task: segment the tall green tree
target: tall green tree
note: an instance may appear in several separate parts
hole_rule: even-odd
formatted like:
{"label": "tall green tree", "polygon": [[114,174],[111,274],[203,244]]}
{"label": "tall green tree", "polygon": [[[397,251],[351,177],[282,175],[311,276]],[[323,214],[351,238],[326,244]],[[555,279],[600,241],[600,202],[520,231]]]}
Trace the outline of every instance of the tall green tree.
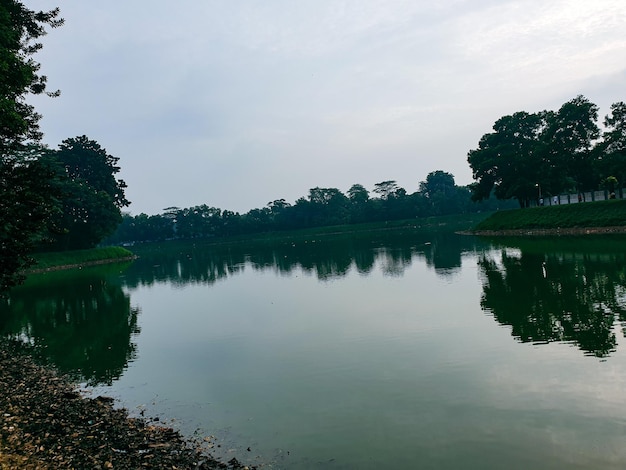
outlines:
{"label": "tall green tree", "polygon": [[324,188],[316,187],[309,190],[309,200],[311,204],[308,206],[311,216],[311,220],[314,225],[334,225],[348,222],[349,200],[338,188]]}
{"label": "tall green tree", "polygon": [[348,197],[351,203],[355,204],[359,204],[366,203],[369,199],[369,193],[367,189],[363,185],[359,184],[353,184],[347,192]]}
{"label": "tall green tree", "polygon": [[46,12],[31,11],[20,2],[13,0],[1,0],[0,5],[0,292],[20,281],[19,272],[32,262],[28,254],[39,240],[54,211],[56,200],[50,184],[53,173],[30,152],[26,151],[27,147],[39,141],[42,135],[38,125],[40,116],[26,100],[29,95],[47,94],[55,97],[59,92],[48,93],[46,89],[47,78],[39,73],[40,65],[32,57],[42,46],[38,39],[46,34],[46,28],[60,26],[64,21],[58,18],[59,9]]}
{"label": "tall green tree", "polygon": [[45,240],[58,206],[58,188],[53,182],[54,173],[47,165],[36,159],[29,159],[16,152],[14,156],[4,155],[0,163],[0,293],[20,282],[24,277],[19,273],[33,262],[29,255],[35,246]]}
{"label": "tall green tree", "polygon": [[350,223],[357,223],[364,222],[368,219],[370,211],[370,198],[368,190],[362,184],[353,184],[347,192],[350,203]]}
{"label": "tall green tree", "polygon": [[550,164],[552,180],[553,193],[571,189],[567,187],[567,180],[563,179],[563,175],[569,177],[577,190],[581,192],[593,189],[598,186],[599,178],[595,173],[593,163],[594,155],[592,151],[595,141],[600,137],[600,131],[597,124],[598,114],[598,107],[580,94],[575,98],[563,104],[557,112],[550,115],[543,138],[548,154],[547,158]]}
{"label": "tall green tree", "polygon": [[0,4],[0,99],[0,149],[3,155],[21,147],[25,141],[38,141],[42,137],[38,123],[41,117],[26,100],[29,94],[37,95],[46,93],[51,96],[57,96],[59,92],[46,92],[47,77],[39,74],[40,65],[31,57],[43,47],[38,39],[46,34],[46,27],[59,27],[64,21],[58,18],[59,8],[46,12],[35,12],[28,9],[20,2],[12,0],[3,0]]}
{"label": "tall green tree", "polygon": [[119,159],[111,155],[95,141],[84,135],[64,140],[59,146],[59,151],[54,155],[64,168],[65,174],[70,180],[84,182],[96,190],[105,192],[111,199],[114,205],[119,209],[127,206],[131,203],[125,198],[126,183],[120,179],[116,179],[116,175],[120,172]]}
{"label": "tall green tree", "polygon": [[121,170],[117,164],[119,159],[110,155],[97,142],[83,136],[64,140],[57,151],[51,153],[50,158],[57,163],[60,172],[61,190],[63,194],[62,203],[62,212],[56,223],[58,229],[54,236],[55,242],[53,247],[60,250],[92,248],[113,232],[122,221],[121,209],[130,204],[125,195],[126,183],[114,176]]}
{"label": "tall green tree", "polygon": [[384,200],[388,199],[393,196],[395,192],[400,188],[395,180],[387,180],[375,184],[374,192],[380,195],[380,199]]}
{"label": "tall green tree", "polygon": [[538,113],[517,112],[512,115],[505,116],[497,120],[493,127],[494,132],[483,135],[478,148],[468,153],[468,161],[473,172],[473,176],[476,181],[471,187],[473,199],[477,201],[488,199],[493,192],[498,199],[517,199],[521,207],[529,205],[530,200],[537,198],[537,187],[545,176],[541,135],[545,127],[549,113],[544,112]]}
{"label": "tall green tree", "polygon": [[603,140],[599,146],[600,156],[598,163],[599,171],[603,179],[611,177],[616,177],[618,188],[622,188],[626,182],[626,103],[622,102],[618,102],[611,105],[611,113],[605,117],[604,122],[606,129],[603,136]]}
{"label": "tall green tree", "polygon": [[467,196],[466,192],[456,186],[453,174],[438,170],[428,174],[425,181],[419,182],[420,194],[425,198],[429,208],[429,213],[433,215],[443,215],[463,212],[463,203]]}
{"label": "tall green tree", "polygon": [[432,197],[438,193],[442,193],[445,195],[451,195],[456,187],[454,177],[452,174],[439,170],[431,172],[427,175],[426,180],[420,183],[419,187],[422,194],[427,197]]}

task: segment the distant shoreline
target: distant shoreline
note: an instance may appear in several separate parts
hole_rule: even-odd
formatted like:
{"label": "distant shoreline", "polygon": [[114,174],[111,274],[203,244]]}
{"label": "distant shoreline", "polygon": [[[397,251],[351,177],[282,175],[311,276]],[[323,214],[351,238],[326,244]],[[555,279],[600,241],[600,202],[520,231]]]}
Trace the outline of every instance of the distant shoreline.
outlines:
{"label": "distant shoreline", "polygon": [[517,229],[487,230],[465,231],[457,233],[468,235],[487,236],[540,236],[572,236],[587,235],[610,234],[626,234],[626,226],[609,226],[605,227],[572,227],[543,229],[535,228]]}
{"label": "distant shoreline", "polygon": [[135,254],[134,255],[121,258],[113,258],[80,262],[80,263],[50,266],[45,268],[38,268],[28,269],[24,271],[24,274],[39,274],[48,272],[72,269],[79,269],[84,267],[108,264],[119,262],[130,261],[134,260],[138,258]]}

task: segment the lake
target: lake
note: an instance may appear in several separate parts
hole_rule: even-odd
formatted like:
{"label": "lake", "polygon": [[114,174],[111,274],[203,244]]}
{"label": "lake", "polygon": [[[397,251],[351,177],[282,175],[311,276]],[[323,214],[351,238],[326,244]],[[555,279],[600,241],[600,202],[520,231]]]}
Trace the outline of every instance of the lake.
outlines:
{"label": "lake", "polygon": [[32,276],[0,305],[0,333],[36,344],[53,364],[79,381],[91,393],[113,396],[134,415],[144,413],[193,437],[210,437],[215,455],[269,468],[315,469],[392,468],[449,469],[465,468],[498,469],[626,468],[626,263],[625,238],[620,236],[525,239],[488,239],[443,232],[414,231],[220,246],[173,242],[136,248],[141,258],[133,262]]}

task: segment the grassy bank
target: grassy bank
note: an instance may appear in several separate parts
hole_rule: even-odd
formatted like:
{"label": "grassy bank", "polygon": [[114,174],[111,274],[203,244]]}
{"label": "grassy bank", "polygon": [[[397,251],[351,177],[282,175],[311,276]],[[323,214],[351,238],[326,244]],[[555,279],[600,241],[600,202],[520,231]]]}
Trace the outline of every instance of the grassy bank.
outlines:
{"label": "grassy bank", "polygon": [[57,269],[63,267],[77,267],[95,264],[126,260],[131,258],[135,255],[125,248],[119,247],[103,247],[85,250],[78,250],[62,252],[39,253],[32,255],[36,262],[27,272],[36,272]]}
{"label": "grassy bank", "polygon": [[473,230],[478,231],[527,230],[537,230],[612,227],[626,226],[626,200],[611,200],[576,204],[562,205],[510,210],[496,212],[476,225]]}

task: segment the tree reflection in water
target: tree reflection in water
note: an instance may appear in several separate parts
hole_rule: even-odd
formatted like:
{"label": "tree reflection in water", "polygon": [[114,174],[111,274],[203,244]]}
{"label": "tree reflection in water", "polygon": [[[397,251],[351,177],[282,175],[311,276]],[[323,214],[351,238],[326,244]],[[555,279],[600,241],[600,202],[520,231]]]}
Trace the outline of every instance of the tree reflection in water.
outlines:
{"label": "tree reflection in water", "polygon": [[493,252],[483,254],[479,261],[484,283],[481,304],[483,309],[493,315],[498,322],[512,327],[512,335],[523,342],[549,342],[558,341],[573,342],[588,355],[605,357],[615,350],[617,344],[614,326],[616,320],[626,322],[626,256],[622,250],[623,242],[616,239],[596,239],[575,239],[511,242],[502,247],[498,255]]}
{"label": "tree reflection in water", "polygon": [[241,244],[233,243],[220,246],[197,243],[165,243],[137,247],[140,257],[126,273],[125,284],[130,287],[165,282],[183,285],[191,283],[210,284],[241,271],[247,266],[257,270],[272,269],[282,274],[289,275],[295,270],[299,269],[322,280],[344,277],[353,269],[362,274],[371,272],[379,260],[384,275],[400,277],[416,258],[423,260],[440,275],[450,275],[461,267],[461,253],[475,250],[479,239],[448,233],[429,232],[386,234],[382,236],[350,236],[301,240],[271,241]]}
{"label": "tree reflection in water", "polygon": [[137,286],[168,282],[173,285],[202,284],[209,285],[249,269],[274,271],[280,275],[290,275],[299,270],[326,281],[346,276],[351,270],[365,275],[379,268],[384,276],[401,276],[412,263],[423,262],[439,276],[450,277],[459,271],[464,253],[477,253],[483,281],[481,306],[501,324],[511,326],[513,336],[524,342],[574,342],[588,355],[607,357],[616,348],[615,319],[626,324],[626,254],[622,251],[623,239],[612,238],[512,241],[490,241],[445,233],[412,233],[362,237],[352,237],[222,245],[167,243],[137,248],[140,259],[131,264],[103,267],[33,276],[0,302],[0,335],[23,339],[34,345],[59,369],[90,385],[109,384],[123,373],[129,362],[136,357],[135,336],[139,334],[138,319],[139,309],[131,306],[130,294]]}
{"label": "tree reflection in water", "polygon": [[61,371],[70,375],[73,379],[93,385],[100,384],[110,384],[122,374],[127,365],[136,355],[136,347],[132,340],[140,331],[137,323],[138,309],[131,307],[129,295],[124,292],[118,280],[120,265],[99,267],[76,271],[49,273],[44,276],[34,276],[23,285],[13,289],[8,297],[0,301],[0,332],[2,336],[25,340]]}
{"label": "tree reflection in water", "polygon": [[455,236],[450,233],[395,233],[389,234],[250,243],[217,245],[197,243],[167,243],[137,247],[140,258],[131,264],[104,266],[31,276],[25,284],[14,289],[7,298],[0,300],[0,336],[26,340],[60,370],[89,385],[109,384],[121,375],[129,362],[136,357],[136,346],[132,339],[139,333],[138,320],[139,309],[131,306],[130,296],[137,286],[167,283],[181,287],[188,284],[212,284],[248,269],[273,270],[282,275],[290,275],[296,270],[301,270],[323,281],[344,277],[353,269],[362,274],[370,273],[378,264],[385,276],[400,276],[416,259],[423,260],[440,275],[448,275],[461,267],[461,252],[475,250],[476,238]]}

